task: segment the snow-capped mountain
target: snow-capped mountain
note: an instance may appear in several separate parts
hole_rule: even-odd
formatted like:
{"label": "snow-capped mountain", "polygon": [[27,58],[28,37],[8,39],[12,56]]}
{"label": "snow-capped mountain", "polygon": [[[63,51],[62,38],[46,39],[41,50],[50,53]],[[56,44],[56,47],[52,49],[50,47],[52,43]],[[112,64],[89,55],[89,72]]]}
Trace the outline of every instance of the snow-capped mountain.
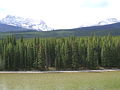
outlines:
{"label": "snow-capped mountain", "polygon": [[95,21],[93,25],[92,23],[88,24],[82,25],[78,28],[91,27],[94,26],[92,27],[96,26],[100,26],[107,25],[111,24],[118,23],[120,22],[120,20],[119,20],[116,18],[109,18],[96,22]]}
{"label": "snow-capped mountain", "polygon": [[[7,15],[6,17],[1,19],[0,22],[2,24],[6,24],[6,25],[19,27],[25,29],[31,29],[29,30],[33,29],[31,30],[44,31],[49,31],[53,29],[49,27],[48,27],[46,23],[42,20],[37,20],[29,18],[18,17],[18,16]],[[84,23],[81,27],[80,25],[80,28],[87,27],[98,26],[107,25],[111,24],[118,23],[120,22],[120,20],[119,20],[115,18],[107,18],[109,19],[102,20],[97,23],[96,21],[96,24],[90,24],[84,25]]]}
{"label": "snow-capped mountain", "polygon": [[109,18],[105,20],[99,22],[98,25],[102,25],[113,24],[119,22],[120,22],[120,20],[119,20],[115,18]]}
{"label": "snow-capped mountain", "polygon": [[48,31],[52,29],[51,28],[47,26],[45,22],[42,20],[36,20],[28,18],[19,17],[15,16],[7,15],[6,17],[0,20],[0,23],[7,24],[8,25],[20,27],[28,29],[35,29],[33,30],[42,31],[40,30],[44,31]]}

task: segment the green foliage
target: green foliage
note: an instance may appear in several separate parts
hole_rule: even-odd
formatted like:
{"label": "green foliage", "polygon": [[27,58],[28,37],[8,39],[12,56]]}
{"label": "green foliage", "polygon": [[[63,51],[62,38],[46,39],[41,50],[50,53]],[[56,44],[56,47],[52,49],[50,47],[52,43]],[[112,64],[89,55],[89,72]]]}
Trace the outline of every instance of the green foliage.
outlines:
{"label": "green foliage", "polygon": [[24,39],[23,37],[18,40],[13,36],[7,36],[7,37],[0,40],[0,70],[49,70],[50,67],[54,68],[57,70],[77,70],[86,68],[89,69],[95,69],[99,67],[105,67],[109,68],[111,67],[115,67],[119,68],[120,66],[120,37],[116,37],[108,35],[109,36],[100,37],[96,36],[86,37],[76,37],[58,38],[40,38],[28,39]]}

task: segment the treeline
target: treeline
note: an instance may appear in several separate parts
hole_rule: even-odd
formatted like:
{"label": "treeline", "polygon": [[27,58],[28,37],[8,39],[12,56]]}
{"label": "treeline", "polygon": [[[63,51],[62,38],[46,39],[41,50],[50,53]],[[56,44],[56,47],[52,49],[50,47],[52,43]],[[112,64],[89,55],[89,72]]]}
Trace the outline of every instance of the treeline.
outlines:
{"label": "treeline", "polygon": [[70,70],[89,69],[97,69],[100,67],[110,68],[111,67],[115,67],[119,68],[120,66],[120,37],[107,36],[101,37],[94,36],[88,37],[77,37],[57,38],[43,38],[25,39],[21,38],[18,40],[13,36],[9,36],[5,38],[4,37],[1,41],[0,39],[0,70],[50,70],[50,68],[54,68],[56,70]]}
{"label": "treeline", "polygon": [[[11,32],[13,31],[9,32],[0,32],[0,37],[1,35],[0,39],[9,35],[13,35],[17,38],[22,38],[20,37],[29,38],[33,38],[37,37],[41,38],[45,38],[48,37],[46,38],[51,37],[64,37],[75,36],[79,37],[82,36],[80,37],[87,36],[91,36],[95,33],[96,36],[107,36],[108,34],[114,36],[119,36],[120,34],[120,29],[105,29],[101,30],[103,29],[98,30],[94,29],[90,30],[85,30],[87,29],[82,30],[78,28],[74,29],[70,29],[66,30],[67,29],[63,30],[59,30],[47,31],[43,32],[35,31],[36,30],[32,31],[33,30],[27,31],[29,30],[21,31],[15,31]],[[3,29],[2,31],[4,31]]]}

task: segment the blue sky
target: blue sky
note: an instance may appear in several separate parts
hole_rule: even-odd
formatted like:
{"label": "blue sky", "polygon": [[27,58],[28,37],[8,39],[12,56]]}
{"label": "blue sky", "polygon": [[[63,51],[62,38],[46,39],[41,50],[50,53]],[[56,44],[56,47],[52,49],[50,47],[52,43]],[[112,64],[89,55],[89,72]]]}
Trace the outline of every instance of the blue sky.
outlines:
{"label": "blue sky", "polygon": [[83,7],[88,8],[105,8],[109,6],[109,2],[105,0],[95,0],[97,1],[93,0],[95,1],[91,0],[85,0],[83,4],[82,5]]}
{"label": "blue sky", "polygon": [[41,19],[47,23],[48,25],[49,26],[56,29],[61,28],[73,28],[88,25],[92,25],[102,20],[109,18],[116,18],[120,19],[120,11],[119,13],[120,4],[119,6],[120,1],[118,0],[0,0],[0,18],[6,17],[5,16],[5,15],[10,14],[10,15],[14,15],[31,18],[37,19]]}

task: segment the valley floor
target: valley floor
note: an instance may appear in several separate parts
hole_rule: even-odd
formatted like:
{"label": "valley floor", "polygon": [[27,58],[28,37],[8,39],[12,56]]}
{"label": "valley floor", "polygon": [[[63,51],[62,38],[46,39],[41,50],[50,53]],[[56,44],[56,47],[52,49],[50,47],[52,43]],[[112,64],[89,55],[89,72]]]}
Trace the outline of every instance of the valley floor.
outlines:
{"label": "valley floor", "polygon": [[[1,72],[0,75],[0,90],[120,90],[120,70],[102,70],[100,73],[100,70],[87,70],[85,71],[58,71],[61,72],[70,72],[68,73],[53,73],[45,72],[29,72],[31,71],[23,72],[5,72]],[[56,72],[58,72],[57,70]],[[87,72],[88,71],[90,72]]]}

